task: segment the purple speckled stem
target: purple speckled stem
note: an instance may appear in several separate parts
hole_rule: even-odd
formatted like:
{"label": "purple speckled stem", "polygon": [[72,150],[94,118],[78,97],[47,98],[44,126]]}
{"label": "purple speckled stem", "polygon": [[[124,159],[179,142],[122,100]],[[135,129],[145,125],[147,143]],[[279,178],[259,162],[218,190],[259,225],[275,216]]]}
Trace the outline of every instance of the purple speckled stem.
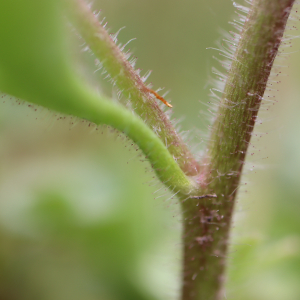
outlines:
{"label": "purple speckled stem", "polygon": [[228,239],[235,199],[249,143],[262,98],[264,94],[273,63],[279,47],[294,0],[254,0],[245,21],[237,47],[228,75],[224,91],[213,127],[206,160],[207,168],[202,175],[201,184],[203,188],[203,194],[216,194],[217,198],[190,199],[183,203],[184,215],[184,259],[182,300],[214,300],[223,299],[222,289],[224,282],[224,275],[228,244]]}

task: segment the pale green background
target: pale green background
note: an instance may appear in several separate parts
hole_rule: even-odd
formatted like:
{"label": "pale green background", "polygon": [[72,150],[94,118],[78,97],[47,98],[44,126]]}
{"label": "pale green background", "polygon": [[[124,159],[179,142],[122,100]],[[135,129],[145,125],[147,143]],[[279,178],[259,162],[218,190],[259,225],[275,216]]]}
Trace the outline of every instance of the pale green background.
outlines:
{"label": "pale green background", "polygon": [[[117,292],[119,281],[130,271],[130,276],[145,294],[153,294],[158,299],[176,299],[179,288],[180,256],[180,213],[175,200],[154,178],[154,173],[133,145],[109,130],[94,130],[85,123],[78,122],[73,128],[68,120],[57,120],[54,114],[40,108],[35,111],[6,97],[0,103],[0,275],[0,299],[73,299],[126,299]],[[249,157],[238,198],[230,251],[229,281],[223,299],[266,300],[300,300],[300,136],[300,84],[300,41],[296,40],[288,52],[297,51],[278,63],[289,67],[279,69],[283,75],[275,93],[277,103],[261,114],[262,123],[253,139],[250,153],[256,153]],[[216,46],[216,40],[221,40],[220,30],[232,30],[227,22],[236,17],[231,0],[104,0],[95,2],[94,7],[102,10],[112,34],[125,25],[119,36],[119,42],[125,43],[132,38],[138,38],[129,45],[138,58],[137,67],[146,70],[154,70],[147,82],[152,82],[155,89],[162,87],[170,91],[166,99],[173,101],[175,118],[185,117],[181,123],[184,130],[199,129],[191,143],[203,150],[207,135],[207,108],[199,102],[209,102],[211,66],[219,66],[212,57],[219,52],[205,49]],[[94,75],[93,65],[86,75],[95,83],[101,80],[100,71]],[[104,82],[101,86],[104,92],[111,96],[111,87]],[[93,62],[94,58],[85,53],[81,61]]]}

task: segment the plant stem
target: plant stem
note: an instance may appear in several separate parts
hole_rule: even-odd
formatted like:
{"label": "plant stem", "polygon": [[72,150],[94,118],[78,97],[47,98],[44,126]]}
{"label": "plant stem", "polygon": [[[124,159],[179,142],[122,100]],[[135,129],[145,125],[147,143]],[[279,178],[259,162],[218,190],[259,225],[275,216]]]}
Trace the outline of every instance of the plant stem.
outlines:
{"label": "plant stem", "polygon": [[87,89],[82,89],[81,93],[79,88],[76,97],[84,99],[84,107],[81,111],[76,111],[76,116],[83,117],[97,124],[106,124],[111,126],[126,134],[142,151],[151,164],[161,182],[165,183],[173,191],[185,194],[195,193],[196,188],[196,184],[185,175],[162,142],[150,128],[137,116],[125,108],[102,97],[92,93]]}
{"label": "plant stem", "polygon": [[[134,141],[139,147],[151,164],[159,179],[174,191],[189,194],[195,187],[194,181],[186,176],[158,136],[135,114],[123,106],[110,101],[99,95],[84,83],[74,70],[68,57],[64,41],[63,30],[64,26],[61,14],[62,5],[60,0],[15,0],[13,3],[9,1],[0,2],[0,38],[2,45],[0,49],[0,88],[2,92],[64,114],[76,116],[97,124],[107,124],[121,131]],[[9,23],[11,23],[9,30],[4,30]]]}
{"label": "plant stem", "polygon": [[276,54],[282,38],[288,17],[295,0],[254,0],[245,21],[234,57],[228,75],[224,91],[213,127],[206,162],[207,167],[202,176],[201,184],[203,188],[204,194],[216,194],[218,198],[190,199],[183,203],[184,215],[184,262],[182,300],[214,300],[223,298],[222,291],[224,280],[225,263],[227,256],[228,238],[235,198],[240,180],[247,150],[258,112]]}
{"label": "plant stem", "polygon": [[96,17],[82,0],[65,0],[67,13],[75,27],[84,39],[97,58],[100,60],[104,67],[125,97],[124,101],[130,100],[136,114],[140,116],[145,122],[159,137],[168,148],[169,152],[177,162],[182,170],[188,175],[192,176],[197,174],[200,168],[198,164],[179,135],[175,131],[170,121],[167,117],[161,110],[150,92],[132,66],[127,60],[124,54],[116,44],[112,37],[108,34],[104,27],[101,25]]}

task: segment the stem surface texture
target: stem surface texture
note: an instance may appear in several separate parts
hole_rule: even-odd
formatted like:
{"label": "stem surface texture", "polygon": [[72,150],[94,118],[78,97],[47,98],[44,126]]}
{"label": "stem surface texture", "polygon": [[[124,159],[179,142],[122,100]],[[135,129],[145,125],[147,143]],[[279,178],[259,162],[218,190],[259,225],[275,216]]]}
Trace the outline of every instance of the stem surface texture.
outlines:
{"label": "stem surface texture", "polygon": [[245,23],[239,34],[233,35],[233,39],[237,46],[229,70],[225,86],[213,126],[205,164],[206,168],[199,178],[198,182],[202,187],[203,194],[216,194],[216,198],[189,199],[183,202],[184,218],[184,255],[182,300],[214,300],[223,299],[224,295],[223,291],[225,264],[227,257],[228,239],[235,199],[241,176],[246,154],[259,109],[266,87],[273,63],[279,47],[294,0],[254,0],[250,9],[240,7],[243,11],[248,11],[247,16],[238,15]]}

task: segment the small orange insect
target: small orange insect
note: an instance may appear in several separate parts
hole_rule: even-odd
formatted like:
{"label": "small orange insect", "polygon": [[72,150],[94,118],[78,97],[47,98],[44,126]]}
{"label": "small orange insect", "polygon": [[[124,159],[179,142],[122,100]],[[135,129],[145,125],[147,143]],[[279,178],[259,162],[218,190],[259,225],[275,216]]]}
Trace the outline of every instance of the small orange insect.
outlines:
{"label": "small orange insect", "polygon": [[155,96],[155,97],[161,101],[167,106],[171,108],[173,107],[171,104],[166,101],[166,100],[153,90],[148,88],[148,91]]}

